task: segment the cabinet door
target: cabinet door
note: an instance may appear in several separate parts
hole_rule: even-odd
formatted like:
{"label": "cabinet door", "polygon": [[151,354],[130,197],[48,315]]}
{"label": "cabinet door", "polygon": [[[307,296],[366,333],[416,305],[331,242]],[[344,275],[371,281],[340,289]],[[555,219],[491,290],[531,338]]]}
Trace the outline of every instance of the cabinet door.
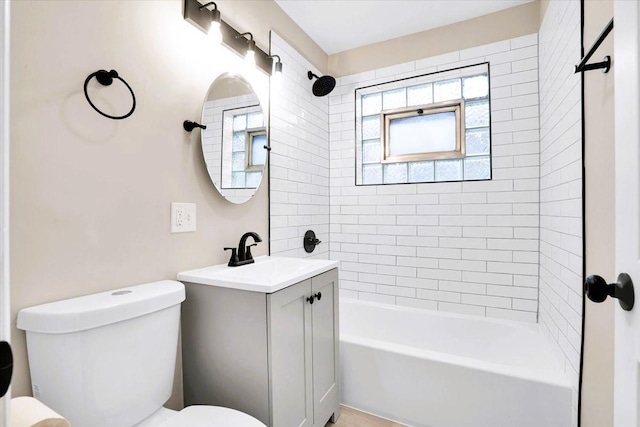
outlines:
{"label": "cabinet door", "polygon": [[314,396],[314,419],[317,426],[323,427],[335,412],[335,419],[337,416],[339,395],[338,352],[339,335],[338,322],[338,270],[334,269],[328,272],[312,278],[312,294],[322,296],[312,304],[313,344],[313,374]]}
{"label": "cabinet door", "polygon": [[271,408],[272,406],[271,427],[311,427],[313,423],[312,355],[311,304],[306,300],[311,294],[311,280],[307,280],[269,295],[268,306],[269,314],[269,336]]}

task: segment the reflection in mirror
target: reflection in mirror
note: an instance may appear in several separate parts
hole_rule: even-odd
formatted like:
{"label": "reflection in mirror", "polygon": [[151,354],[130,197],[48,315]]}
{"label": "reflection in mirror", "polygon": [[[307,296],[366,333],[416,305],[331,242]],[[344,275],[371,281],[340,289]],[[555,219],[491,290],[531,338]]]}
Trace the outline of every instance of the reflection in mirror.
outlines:
{"label": "reflection in mirror", "polygon": [[210,178],[220,193],[228,200],[234,203],[243,203],[250,199],[255,193],[261,182],[267,159],[267,131],[265,114],[258,97],[247,80],[238,74],[225,73],[219,76],[210,87],[203,106],[202,123],[208,127],[202,134],[202,149]]}

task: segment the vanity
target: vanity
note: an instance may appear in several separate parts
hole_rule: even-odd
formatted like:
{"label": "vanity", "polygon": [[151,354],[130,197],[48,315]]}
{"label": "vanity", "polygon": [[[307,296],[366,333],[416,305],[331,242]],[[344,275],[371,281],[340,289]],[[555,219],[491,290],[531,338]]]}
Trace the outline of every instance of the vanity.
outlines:
{"label": "vanity", "polygon": [[185,284],[187,297],[182,307],[182,347],[185,405],[203,404],[230,407],[254,416],[270,427],[324,427],[329,420],[336,421],[339,416],[338,307],[338,261],[333,261],[263,256],[255,259],[255,263],[234,268],[222,265],[179,273],[178,279]]}

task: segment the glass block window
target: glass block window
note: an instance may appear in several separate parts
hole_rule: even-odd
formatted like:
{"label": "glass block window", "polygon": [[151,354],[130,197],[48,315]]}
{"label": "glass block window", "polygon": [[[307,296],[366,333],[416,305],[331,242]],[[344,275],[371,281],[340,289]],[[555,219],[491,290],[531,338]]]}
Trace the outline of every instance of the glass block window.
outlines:
{"label": "glass block window", "polygon": [[231,188],[255,188],[260,182],[263,167],[266,161],[266,151],[264,147],[267,143],[266,129],[264,123],[264,114],[260,111],[252,112],[234,113],[232,120],[232,128],[231,159]]}
{"label": "glass block window", "polygon": [[435,182],[491,179],[490,84],[488,63],[479,64],[381,84],[356,90],[356,185],[364,185]]}

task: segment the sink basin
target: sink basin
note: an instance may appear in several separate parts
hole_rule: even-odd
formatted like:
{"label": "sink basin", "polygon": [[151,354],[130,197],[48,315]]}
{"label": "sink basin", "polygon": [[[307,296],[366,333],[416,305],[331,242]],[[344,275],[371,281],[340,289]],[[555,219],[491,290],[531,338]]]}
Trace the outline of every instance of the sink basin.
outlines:
{"label": "sink basin", "polygon": [[225,264],[178,273],[178,281],[193,283],[266,293],[272,293],[304,280],[338,267],[338,261],[262,256],[255,258],[255,263],[237,267],[229,267]]}

